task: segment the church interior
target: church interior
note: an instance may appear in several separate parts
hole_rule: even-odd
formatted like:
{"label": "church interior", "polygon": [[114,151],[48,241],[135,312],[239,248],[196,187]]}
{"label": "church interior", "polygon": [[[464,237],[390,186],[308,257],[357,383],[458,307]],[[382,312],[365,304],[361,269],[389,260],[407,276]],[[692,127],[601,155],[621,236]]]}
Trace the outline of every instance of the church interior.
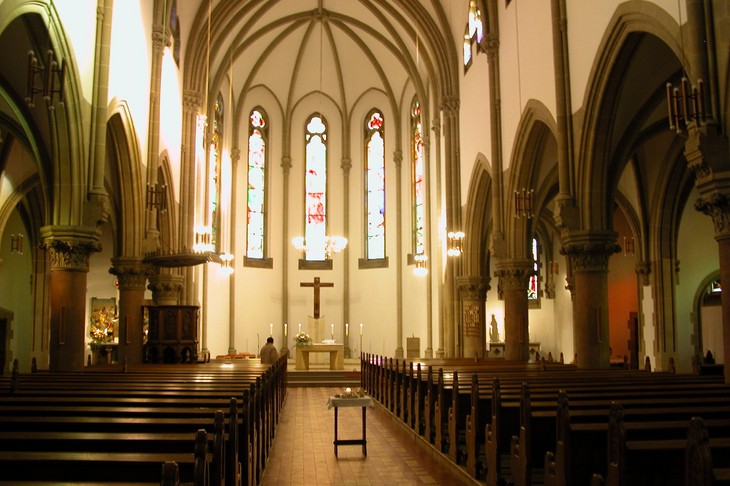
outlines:
{"label": "church interior", "polygon": [[[691,374],[722,364],[730,352],[730,299],[722,291],[721,280],[730,278],[730,151],[727,122],[730,115],[730,3],[717,0],[0,0],[0,362],[2,374],[202,363],[219,360],[255,360],[269,337],[297,370],[310,351],[338,350],[329,361],[367,367],[386,359],[565,364],[584,371],[626,369]],[[318,353],[311,362],[325,367],[328,358]],[[730,384],[730,370],[718,367],[725,384]]]}

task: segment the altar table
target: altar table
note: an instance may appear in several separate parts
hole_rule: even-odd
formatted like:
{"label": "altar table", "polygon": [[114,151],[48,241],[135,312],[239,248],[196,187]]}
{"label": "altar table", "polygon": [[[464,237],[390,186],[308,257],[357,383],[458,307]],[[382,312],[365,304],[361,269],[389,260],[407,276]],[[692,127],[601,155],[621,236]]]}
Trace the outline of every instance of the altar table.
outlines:
{"label": "altar table", "polygon": [[330,370],[344,370],[344,344],[313,344],[309,345],[296,347],[296,370],[309,370],[309,353],[326,352],[330,354]]}
{"label": "altar table", "polygon": [[[363,455],[367,457],[366,422],[366,411],[367,407],[371,407],[375,404],[370,396],[342,397],[333,396],[328,399],[327,405],[328,409],[334,408],[334,449],[335,457],[338,457],[338,446],[345,445],[361,445]],[[362,439],[338,439],[338,407],[362,407]]]}

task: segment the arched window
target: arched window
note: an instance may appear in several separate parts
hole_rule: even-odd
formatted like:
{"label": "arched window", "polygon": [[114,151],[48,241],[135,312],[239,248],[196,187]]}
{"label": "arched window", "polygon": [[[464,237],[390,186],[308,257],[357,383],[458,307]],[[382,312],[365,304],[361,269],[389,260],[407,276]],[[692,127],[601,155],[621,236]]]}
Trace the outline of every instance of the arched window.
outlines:
{"label": "arched window", "polygon": [[425,202],[424,157],[423,134],[420,103],[414,98],[411,107],[411,137],[412,193],[412,206],[413,252],[417,255],[425,253]]}
{"label": "arched window", "polygon": [[221,160],[224,106],[222,96],[219,92],[214,109],[214,115],[210,146],[208,175],[209,179],[208,188],[209,214],[209,220],[211,235],[211,247],[217,252],[219,248],[221,221],[221,217],[219,208],[221,184],[221,171],[222,167]]}
{"label": "arched window", "polygon": [[319,114],[310,115],[306,125],[305,138],[306,153],[305,158],[305,232],[304,236],[307,248],[305,255],[306,261],[322,261],[326,259],[327,213],[327,127],[326,120]]}
{"label": "arched window", "polygon": [[268,129],[268,118],[265,111],[261,107],[256,107],[251,112],[249,118],[248,136],[247,199],[247,226],[246,257],[253,259],[261,259],[265,258],[266,214],[266,180]]}
{"label": "arched window", "polygon": [[537,301],[539,298],[539,252],[538,239],[533,237],[531,241],[531,250],[533,265],[533,274],[530,276],[528,286],[528,301]]}
{"label": "arched window", "polygon": [[367,117],[365,122],[366,168],[366,215],[367,223],[366,233],[367,237],[366,252],[366,260],[385,259],[385,172],[384,137],[384,121],[381,111],[374,110]]}
{"label": "arched window", "polygon": [[467,24],[465,29],[463,49],[463,64],[466,70],[472,63],[474,45],[476,44],[478,50],[482,42],[484,35],[484,24],[481,11],[477,5],[477,0],[470,0],[469,3]]}

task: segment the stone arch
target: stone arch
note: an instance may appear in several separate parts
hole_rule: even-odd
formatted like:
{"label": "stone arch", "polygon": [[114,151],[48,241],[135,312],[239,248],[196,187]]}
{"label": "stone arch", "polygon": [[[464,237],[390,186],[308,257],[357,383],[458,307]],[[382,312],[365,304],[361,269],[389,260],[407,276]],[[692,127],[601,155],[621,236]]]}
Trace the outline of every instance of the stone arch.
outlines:
{"label": "stone arch", "polygon": [[124,231],[116,231],[114,256],[142,256],[141,246],[144,228],[139,222],[145,221],[144,212],[145,196],[142,192],[142,170],[139,145],[134,128],[130,111],[126,102],[119,102],[113,109],[107,125],[107,170],[105,171],[106,183],[110,185],[108,192],[111,196],[116,229],[123,227]]}
{"label": "stone arch", "polygon": [[464,256],[462,262],[464,275],[477,276],[488,278],[489,274],[489,231],[492,225],[492,181],[489,164],[485,156],[479,153],[473,166],[467,198],[464,229],[465,236],[464,241]]}

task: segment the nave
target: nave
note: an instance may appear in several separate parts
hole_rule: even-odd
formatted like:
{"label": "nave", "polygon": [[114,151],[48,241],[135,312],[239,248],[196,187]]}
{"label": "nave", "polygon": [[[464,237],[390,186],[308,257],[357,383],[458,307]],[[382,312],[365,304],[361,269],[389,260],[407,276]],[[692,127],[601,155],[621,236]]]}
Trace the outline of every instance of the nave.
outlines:
{"label": "nave", "polygon": [[[333,450],[334,428],[333,411],[326,408],[328,397],[342,391],[342,387],[290,387],[280,416],[274,441],[262,480],[262,486],[286,485],[352,485],[364,486],[375,485],[442,485],[477,484],[452,467],[434,450],[423,446],[395,420],[391,414],[378,405],[367,410],[367,458],[363,457],[360,447],[340,447],[336,458]],[[339,413],[338,435],[342,438],[360,437],[360,408],[343,408]]]}

